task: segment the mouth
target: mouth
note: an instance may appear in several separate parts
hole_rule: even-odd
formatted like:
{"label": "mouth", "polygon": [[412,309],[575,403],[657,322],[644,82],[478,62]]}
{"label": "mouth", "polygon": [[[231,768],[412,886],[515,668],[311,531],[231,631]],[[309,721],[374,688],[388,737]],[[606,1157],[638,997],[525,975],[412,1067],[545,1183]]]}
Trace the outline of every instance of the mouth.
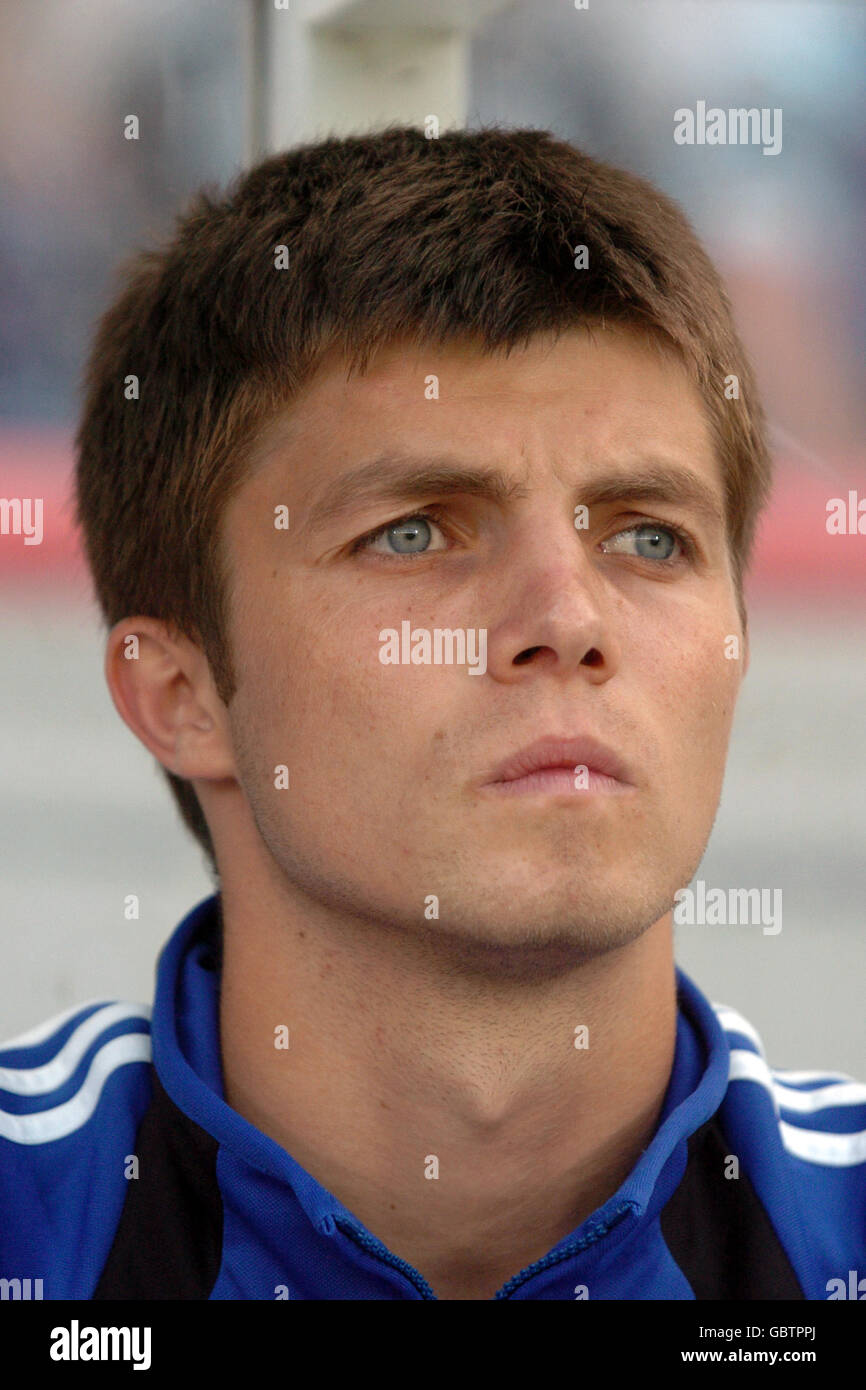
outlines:
{"label": "mouth", "polygon": [[495,768],[482,784],[482,790],[499,795],[566,795],[573,798],[593,794],[619,794],[634,791],[635,785],[628,767],[616,752],[597,740],[588,736],[569,738],[547,736],[520,750]]}

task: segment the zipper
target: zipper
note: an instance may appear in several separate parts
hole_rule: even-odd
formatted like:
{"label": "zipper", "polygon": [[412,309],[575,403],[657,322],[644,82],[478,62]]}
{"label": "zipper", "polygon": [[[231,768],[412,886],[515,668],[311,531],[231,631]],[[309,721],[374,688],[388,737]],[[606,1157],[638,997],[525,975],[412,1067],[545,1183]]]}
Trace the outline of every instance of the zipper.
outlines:
{"label": "zipper", "polygon": [[408,1262],[396,1256],[380,1241],[365,1231],[344,1220],[334,1217],[334,1224],[366,1251],[376,1256],[382,1261],[401,1272],[421,1294],[423,1299],[438,1301],[432,1288],[418,1271]]}
{"label": "zipper", "polygon": [[619,1205],[608,1220],[591,1228],[584,1237],[570,1242],[555,1253],[551,1252],[523,1270],[506,1282],[494,1296],[496,1300],[510,1298],[513,1292],[524,1285],[535,1275],[560,1263],[583,1251],[600,1238],[607,1234],[619,1224],[629,1212],[636,1209],[636,1203],[630,1200]]}
{"label": "zipper", "polygon": [[[555,1253],[549,1254],[521,1271],[511,1279],[494,1295],[494,1299],[506,1299],[537,1274],[562,1262],[581,1252],[621,1223],[625,1216],[637,1207],[633,1201],[626,1201],[616,1208],[608,1220],[591,1228],[584,1237],[573,1241]],[[404,1275],[426,1300],[438,1301],[431,1287],[415,1267],[395,1255],[379,1240],[350,1222],[334,1217],[334,1224],[368,1253],[372,1254]]]}

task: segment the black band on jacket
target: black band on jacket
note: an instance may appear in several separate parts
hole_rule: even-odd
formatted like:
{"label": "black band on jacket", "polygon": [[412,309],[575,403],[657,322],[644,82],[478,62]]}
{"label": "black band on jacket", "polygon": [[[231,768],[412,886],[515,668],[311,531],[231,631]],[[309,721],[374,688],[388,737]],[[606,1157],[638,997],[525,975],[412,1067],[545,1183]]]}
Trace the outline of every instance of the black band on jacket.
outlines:
{"label": "black band on jacket", "polygon": [[217,1278],[221,1261],[223,1229],[222,1201],[216,1177],[217,1141],[178,1109],[164,1089],[152,1067],[153,1096],[136,1135],[135,1152],[139,1160],[139,1178],[129,1180],[129,1188],[111,1250],[92,1298],[98,1300],[160,1299],[165,1300],[207,1300]]}
{"label": "black band on jacket", "polygon": [[662,1233],[670,1253],[691,1286],[697,1300],[802,1300],[805,1296],[782,1245],[747,1175],[741,1171],[737,1178],[725,1176],[727,1158],[731,1155],[717,1113],[691,1136],[688,1143],[688,1161],[684,1176],[660,1215]]}

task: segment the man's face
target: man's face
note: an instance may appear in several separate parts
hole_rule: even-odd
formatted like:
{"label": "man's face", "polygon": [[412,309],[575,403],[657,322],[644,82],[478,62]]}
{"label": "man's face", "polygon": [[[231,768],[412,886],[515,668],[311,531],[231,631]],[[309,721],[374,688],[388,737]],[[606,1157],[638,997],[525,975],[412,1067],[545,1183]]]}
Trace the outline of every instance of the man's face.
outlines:
{"label": "man's face", "polygon": [[[223,534],[231,597],[230,638],[238,684],[229,713],[239,780],[277,872],[327,906],[464,947],[557,944],[590,954],[626,943],[664,915],[698,866],[716,813],[742,663],[726,654],[741,632],[723,521],[723,486],[700,399],[680,364],[633,331],[574,332],[554,343],[546,334],[505,358],[464,343],[439,350],[393,345],[351,381],[336,354],[328,357],[297,401],[263,434],[251,470],[227,509]],[[627,786],[573,771],[505,790],[492,782],[501,763],[545,736],[598,739],[619,755]],[[409,624],[409,653],[423,629],[464,630],[479,670],[441,654],[439,664],[382,660],[381,633]],[[673,496],[676,481],[702,488],[710,508]],[[363,492],[343,494],[349,475],[375,462]],[[224,878],[231,870],[231,845],[216,843]],[[275,767],[289,768],[289,789],[275,787]],[[412,475],[433,470],[439,476],[414,489]],[[288,507],[289,529],[274,526],[278,507]],[[498,490],[483,488],[477,474],[496,475]],[[486,630],[486,670],[479,656]]]}

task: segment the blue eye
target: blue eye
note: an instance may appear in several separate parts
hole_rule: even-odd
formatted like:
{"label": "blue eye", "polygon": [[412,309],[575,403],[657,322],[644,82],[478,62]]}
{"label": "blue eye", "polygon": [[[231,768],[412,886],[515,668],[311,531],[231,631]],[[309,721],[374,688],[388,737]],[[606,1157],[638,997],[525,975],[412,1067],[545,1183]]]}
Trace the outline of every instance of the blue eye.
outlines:
{"label": "blue eye", "polygon": [[[388,523],[360,538],[351,545],[351,554],[366,551],[380,556],[409,558],[448,550],[448,545],[439,522],[441,509],[429,508]],[[601,545],[602,551],[625,554],[671,566],[694,555],[693,545],[688,534],[675,525],[648,521],[635,524],[619,532]]]}
{"label": "blue eye", "polygon": [[[364,549],[387,555],[420,555],[447,548],[443,545],[430,546],[434,529],[442,534],[432,512],[418,512],[395,522],[389,523],[357,541],[353,547],[353,552]],[[381,539],[389,544],[381,546],[377,544]]]}
{"label": "blue eye", "polygon": [[[678,558],[674,552],[679,545],[682,550],[688,551],[688,541],[684,534],[676,527],[651,523],[641,523],[618,533],[603,544],[602,549],[622,553],[632,554],[640,558],[670,563]],[[624,538],[633,538],[636,550],[627,549],[620,544]]]}

